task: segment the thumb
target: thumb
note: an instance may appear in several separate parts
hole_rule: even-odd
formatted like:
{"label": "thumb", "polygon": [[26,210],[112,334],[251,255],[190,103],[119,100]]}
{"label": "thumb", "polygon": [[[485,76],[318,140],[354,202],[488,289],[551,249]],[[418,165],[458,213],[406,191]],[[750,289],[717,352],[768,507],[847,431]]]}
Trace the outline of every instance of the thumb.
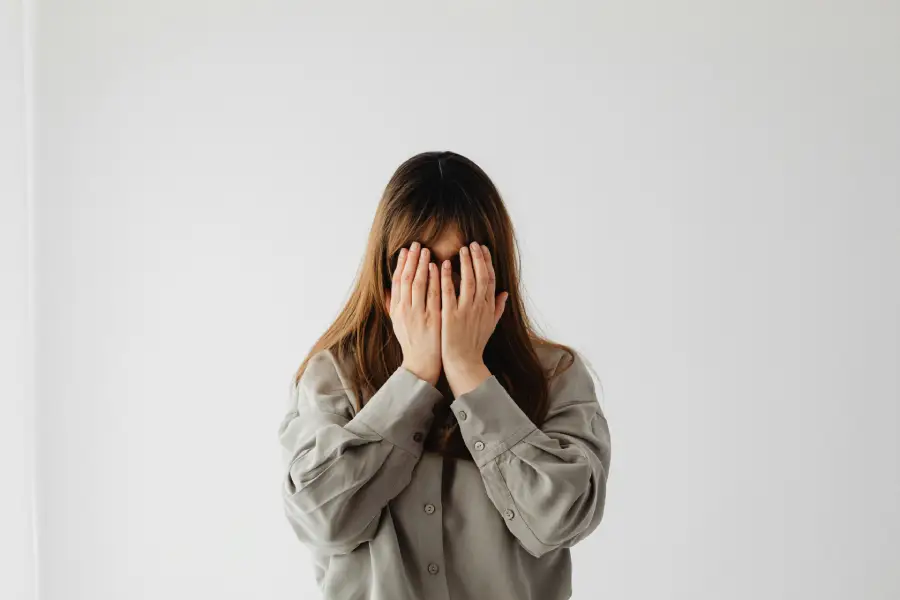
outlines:
{"label": "thumb", "polygon": [[499,320],[505,308],[506,302],[508,298],[509,293],[504,291],[499,294],[495,300],[495,313],[494,317],[495,325]]}

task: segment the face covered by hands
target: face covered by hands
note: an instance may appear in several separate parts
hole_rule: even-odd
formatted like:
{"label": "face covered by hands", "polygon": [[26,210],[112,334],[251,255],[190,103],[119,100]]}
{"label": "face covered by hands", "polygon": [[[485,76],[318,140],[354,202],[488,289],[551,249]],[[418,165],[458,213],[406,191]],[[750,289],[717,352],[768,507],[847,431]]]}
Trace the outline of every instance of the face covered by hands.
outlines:
{"label": "face covered by hands", "polygon": [[[503,312],[508,292],[496,293],[496,278],[489,250],[476,242],[460,247],[459,252],[440,262],[440,275],[430,249],[414,241],[408,250],[403,247],[399,252],[388,300],[391,321],[403,353],[403,366],[434,385],[438,379],[442,368],[455,395],[473,388],[491,374],[483,362],[484,349]],[[458,273],[453,267],[458,260]]]}

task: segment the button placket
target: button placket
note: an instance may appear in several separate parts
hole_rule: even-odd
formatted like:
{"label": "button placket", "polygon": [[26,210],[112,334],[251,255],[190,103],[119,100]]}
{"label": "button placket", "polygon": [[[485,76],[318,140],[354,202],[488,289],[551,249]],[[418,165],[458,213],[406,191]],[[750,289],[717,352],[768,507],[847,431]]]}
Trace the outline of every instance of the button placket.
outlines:
{"label": "button placket", "polygon": [[432,600],[449,600],[446,578],[443,536],[445,535],[442,516],[442,485],[444,465],[444,458],[438,454],[425,452],[418,467],[412,483],[415,487],[406,489],[410,499],[415,503],[408,506],[421,517],[414,517],[415,531],[411,539],[415,540],[416,569],[421,569],[423,590],[420,597]]}

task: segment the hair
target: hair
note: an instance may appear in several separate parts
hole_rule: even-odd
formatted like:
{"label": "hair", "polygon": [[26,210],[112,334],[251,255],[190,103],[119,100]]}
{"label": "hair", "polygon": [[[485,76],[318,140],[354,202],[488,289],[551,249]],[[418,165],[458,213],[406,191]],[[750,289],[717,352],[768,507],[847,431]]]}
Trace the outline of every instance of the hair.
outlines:
{"label": "hair", "polygon": [[[496,278],[496,293],[508,291],[506,306],[485,348],[483,357],[486,366],[529,418],[539,426],[549,411],[549,380],[571,366],[574,356],[572,347],[552,341],[539,334],[525,312],[519,276],[521,269],[513,225],[498,190],[484,171],[470,159],[450,151],[420,153],[401,163],[387,184],[377,209],[353,289],[344,307],[333,323],[315,343],[296,372],[294,382],[299,382],[310,358],[320,350],[329,349],[340,364],[355,394],[357,412],[366,398],[378,390],[402,362],[402,351],[393,331],[385,299],[400,250],[417,240],[427,248],[449,227],[457,227],[465,244],[474,241],[489,247]],[[436,406],[432,431],[426,440],[425,448],[449,456],[471,460],[455,419],[448,409],[451,399]],[[536,350],[538,346],[562,349],[571,356],[568,365],[552,374],[545,370]]]}

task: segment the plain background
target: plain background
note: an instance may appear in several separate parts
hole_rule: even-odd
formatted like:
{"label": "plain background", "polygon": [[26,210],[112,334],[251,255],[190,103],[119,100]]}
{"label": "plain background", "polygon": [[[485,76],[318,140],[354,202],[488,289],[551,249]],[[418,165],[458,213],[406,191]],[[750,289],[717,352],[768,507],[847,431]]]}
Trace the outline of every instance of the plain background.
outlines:
{"label": "plain background", "polygon": [[34,534],[34,397],[32,384],[33,350],[30,303],[31,298],[29,214],[28,131],[29,115],[26,78],[29,57],[25,49],[25,15],[21,2],[0,0],[0,478],[0,599],[35,599],[36,565]]}
{"label": "plain background", "polygon": [[2,597],[49,600],[317,598],[310,562],[283,516],[277,427],[286,409],[288,381],[312,343],[337,314],[350,288],[381,191],[399,162],[422,150],[452,149],[482,164],[503,192],[519,236],[528,304],[545,333],[582,351],[599,374],[614,443],[606,517],[596,533],[573,549],[575,599],[887,599],[900,597],[900,380],[900,7],[892,1],[670,2],[395,2],[2,0],[0,138],[4,294],[2,420]]}

